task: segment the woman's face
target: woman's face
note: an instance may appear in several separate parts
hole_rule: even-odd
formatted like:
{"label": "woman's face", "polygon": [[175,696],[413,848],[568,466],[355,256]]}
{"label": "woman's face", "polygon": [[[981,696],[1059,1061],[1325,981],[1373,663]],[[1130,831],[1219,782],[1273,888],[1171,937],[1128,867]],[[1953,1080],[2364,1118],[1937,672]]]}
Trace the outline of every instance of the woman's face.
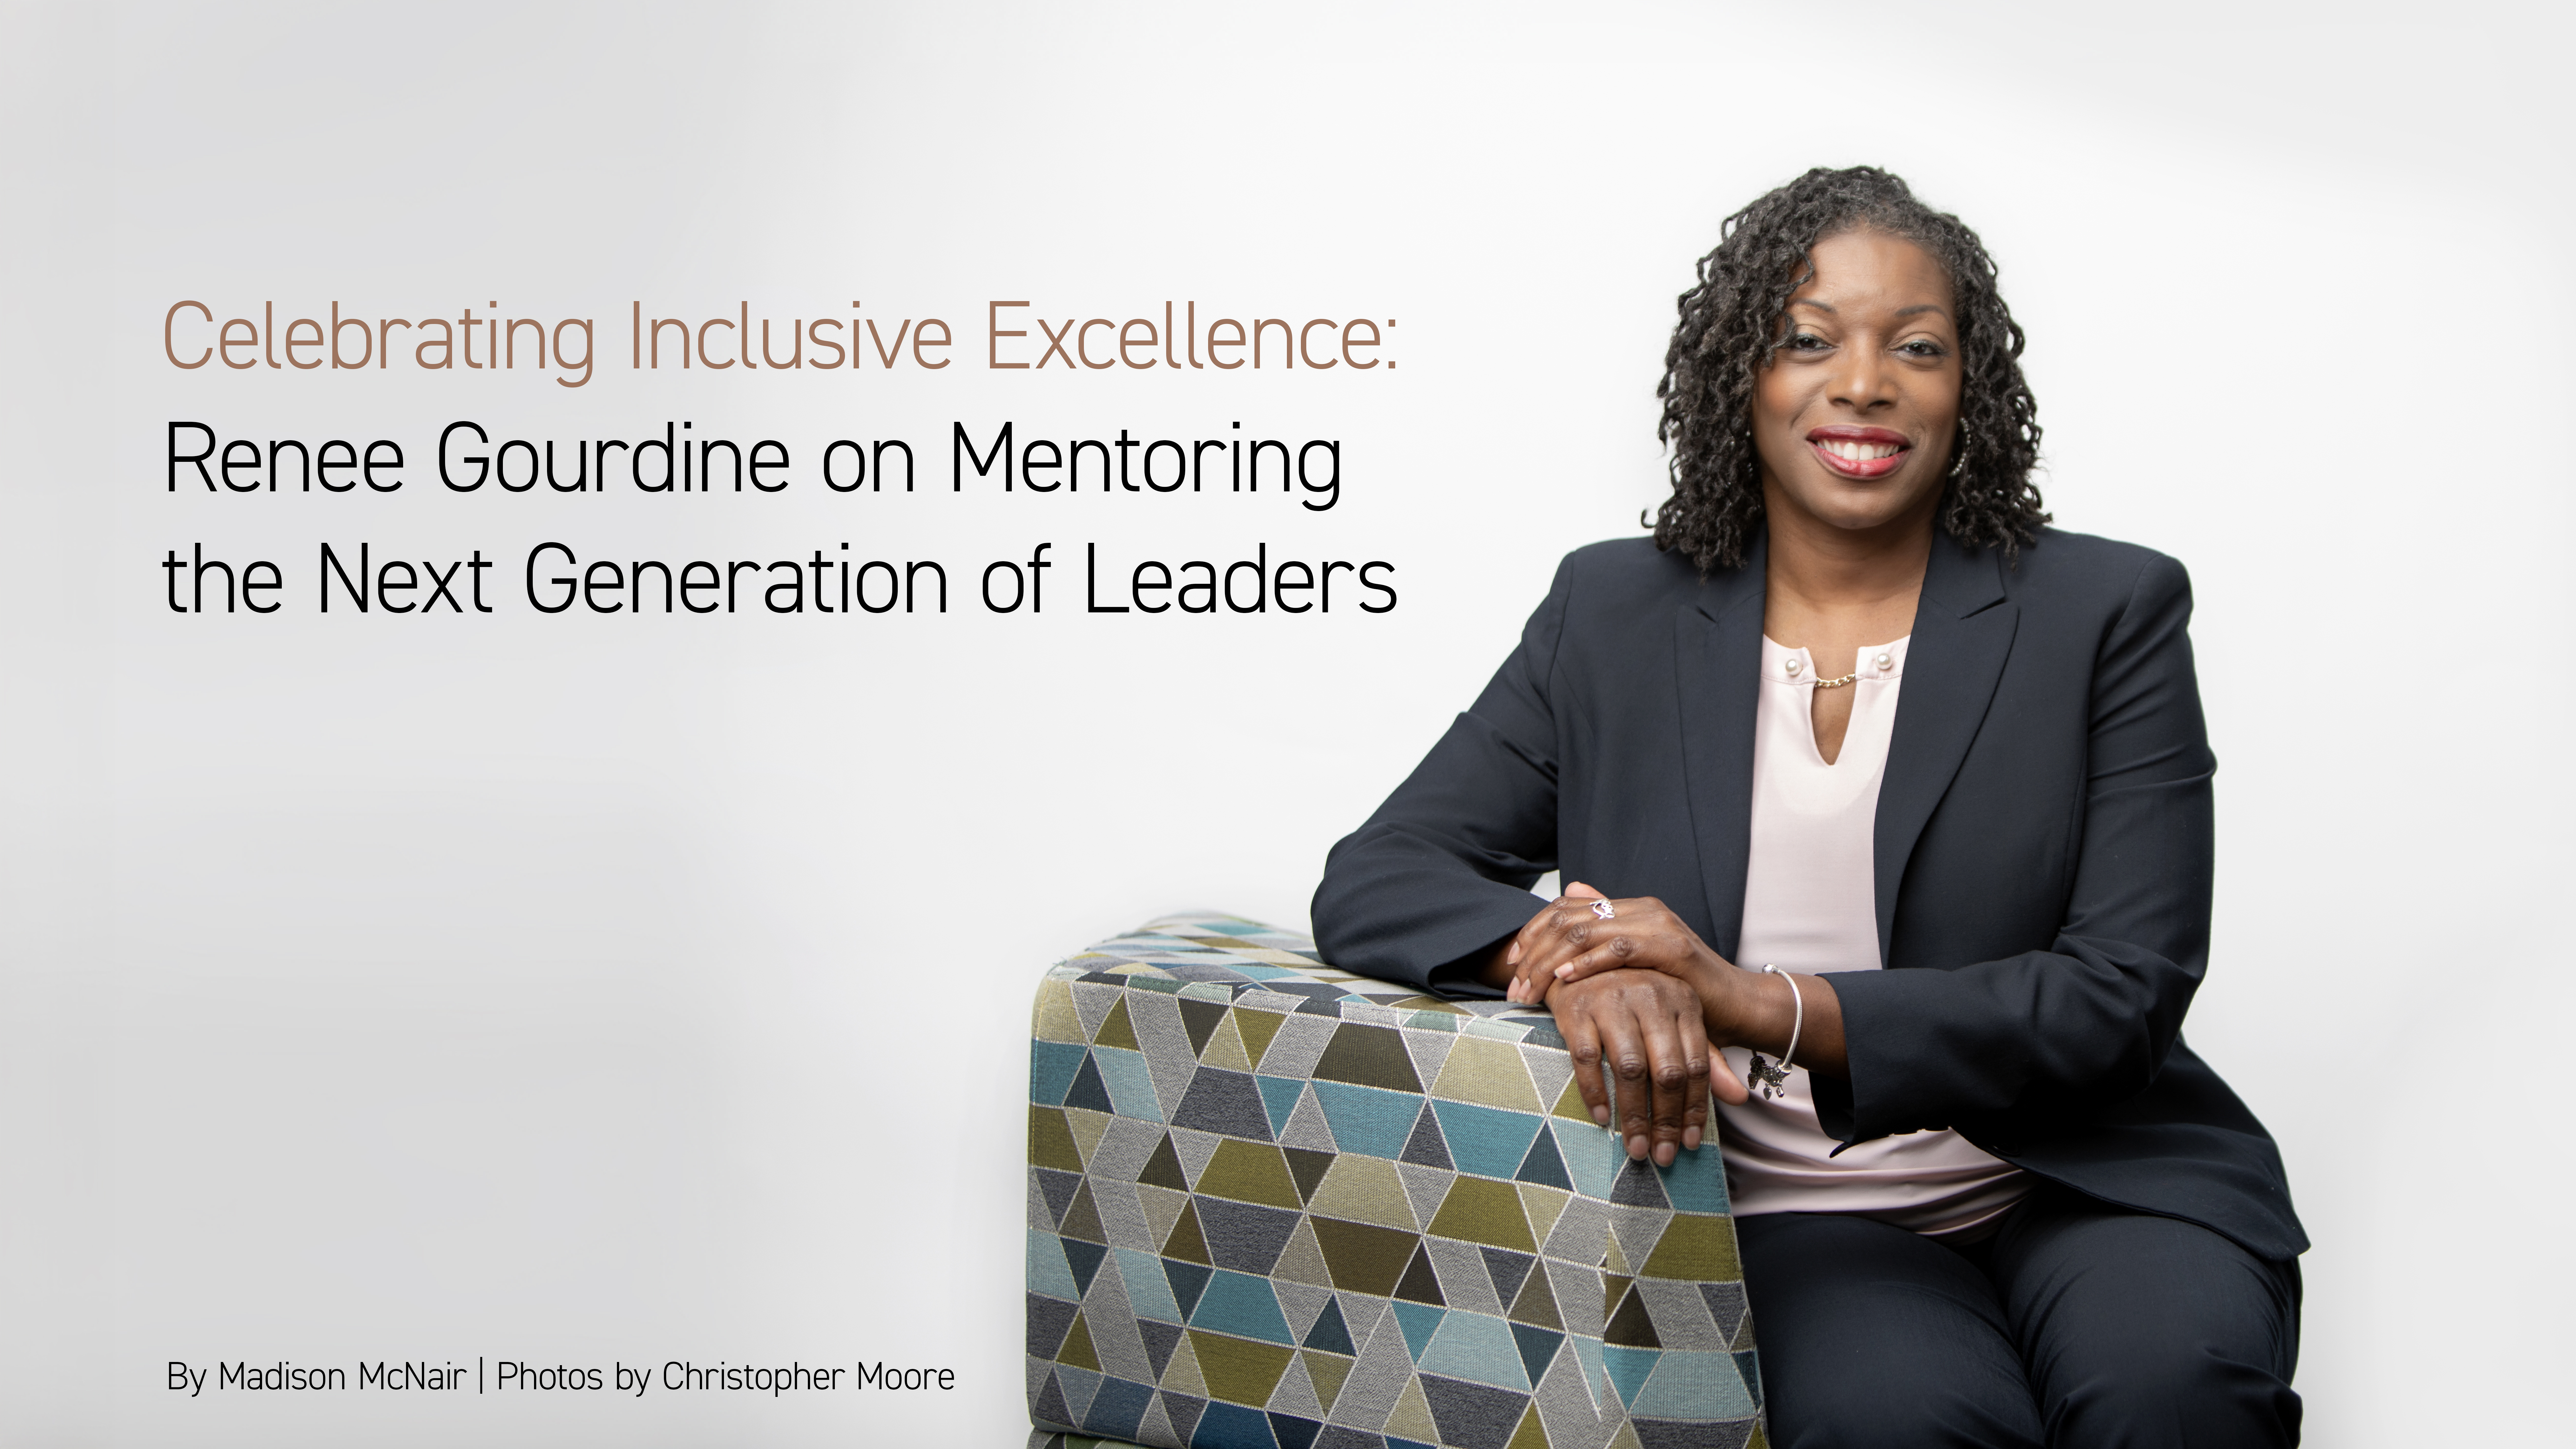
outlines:
{"label": "woman's face", "polygon": [[1822,239],[1811,251],[1814,279],[1791,296],[1784,319],[1786,339],[1756,379],[1752,419],[1767,508],[1776,525],[1812,523],[1847,531],[1902,530],[1929,519],[1954,453],[1962,380],[1952,287],[1942,267],[1917,244],[1862,229]]}

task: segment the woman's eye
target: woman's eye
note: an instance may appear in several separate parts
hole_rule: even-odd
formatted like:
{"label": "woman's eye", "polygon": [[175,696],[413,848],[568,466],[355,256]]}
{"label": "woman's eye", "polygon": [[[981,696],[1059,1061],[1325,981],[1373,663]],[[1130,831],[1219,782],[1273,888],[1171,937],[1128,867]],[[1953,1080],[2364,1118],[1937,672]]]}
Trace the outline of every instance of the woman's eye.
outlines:
{"label": "woman's eye", "polygon": [[1792,350],[1817,350],[1830,346],[1826,340],[1816,334],[1805,332],[1792,333],[1785,345]]}
{"label": "woman's eye", "polygon": [[1928,359],[1936,359],[1947,355],[1946,350],[1936,343],[1926,340],[1917,340],[1902,345],[1898,350],[1909,356]]}

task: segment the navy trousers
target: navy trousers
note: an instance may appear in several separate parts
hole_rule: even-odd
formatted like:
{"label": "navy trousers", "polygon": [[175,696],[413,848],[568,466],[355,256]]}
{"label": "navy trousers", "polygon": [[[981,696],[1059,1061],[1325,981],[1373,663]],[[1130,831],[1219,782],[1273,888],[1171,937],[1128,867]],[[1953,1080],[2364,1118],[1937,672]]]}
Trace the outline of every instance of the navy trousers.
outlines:
{"label": "navy trousers", "polygon": [[2047,1449],[2234,1449],[2297,1444],[2302,1404],[2288,1384],[2295,1369],[2300,1283],[2296,1262],[2271,1262],[2198,1225],[2108,1207],[2046,1184],[2016,1207],[1993,1237],[1960,1249],[1870,1219],[1828,1214],[1768,1214],[1737,1219],[1747,1292],[1755,1317],[1771,1442],[1780,1449],[1914,1449],[1918,1446]]}

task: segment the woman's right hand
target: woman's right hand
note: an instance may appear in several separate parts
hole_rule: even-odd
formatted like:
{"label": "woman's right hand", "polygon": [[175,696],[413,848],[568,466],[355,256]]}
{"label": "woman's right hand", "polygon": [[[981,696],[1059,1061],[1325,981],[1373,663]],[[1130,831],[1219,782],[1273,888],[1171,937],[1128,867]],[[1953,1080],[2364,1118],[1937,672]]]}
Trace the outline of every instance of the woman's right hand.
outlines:
{"label": "woman's right hand", "polygon": [[[1579,1089],[1595,1120],[1623,1136],[1630,1159],[1652,1158],[1660,1166],[1670,1166],[1681,1149],[1698,1150],[1705,1134],[1714,1055],[1706,1031],[1699,999],[1689,986],[1669,975],[1647,968],[1622,968],[1551,986],[1544,997],[1567,1043]],[[1743,1100],[1745,1089],[1723,1065],[1716,1065],[1717,1090],[1731,1102]],[[1615,1127],[1609,1079],[1617,1079]]]}

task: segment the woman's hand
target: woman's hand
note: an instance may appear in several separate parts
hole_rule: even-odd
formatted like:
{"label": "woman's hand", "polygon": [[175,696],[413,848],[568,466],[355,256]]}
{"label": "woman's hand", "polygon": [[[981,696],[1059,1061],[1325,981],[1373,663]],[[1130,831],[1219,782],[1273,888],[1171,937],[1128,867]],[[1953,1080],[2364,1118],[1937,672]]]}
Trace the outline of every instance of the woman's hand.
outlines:
{"label": "woman's hand", "polygon": [[[1649,897],[1608,903],[1598,890],[1579,881],[1568,885],[1563,896],[1539,910],[1505,949],[1503,961],[1513,974],[1505,996],[1511,1001],[1534,1004],[1543,999],[1551,986],[1622,967],[1641,967],[1661,972],[1697,989],[1730,966],[1659,900]],[[1606,918],[1598,913],[1605,906],[1614,912]]]}
{"label": "woman's hand", "polygon": [[[1507,999],[1528,1004],[1554,1000],[1564,988],[1635,968],[1651,970],[1686,986],[1700,1006],[1700,1038],[1722,1047],[1739,1045],[1777,1056],[1796,1042],[1795,1064],[1838,1077],[1848,1071],[1838,998],[1828,981],[1819,976],[1777,977],[1739,969],[1717,954],[1660,901],[1650,897],[1608,901],[1593,887],[1574,881],[1560,898],[1541,908],[1494,957],[1485,979],[1504,986]],[[1729,1103],[1744,1101],[1744,1088],[1720,1056],[1712,1069],[1714,1088]],[[1596,906],[1606,903],[1612,914],[1603,917]]]}
{"label": "woman's hand", "polygon": [[1711,1048],[1697,995],[1678,979],[1647,969],[1619,969],[1552,986],[1545,996],[1572,1057],[1577,1085],[1596,1122],[1611,1126],[1612,1103],[1606,1079],[1616,1077],[1617,1130],[1633,1160],[1651,1157],[1660,1166],[1671,1166],[1681,1148],[1698,1150],[1705,1134],[1711,1085],[1729,1102],[1742,1102],[1746,1091]]}

